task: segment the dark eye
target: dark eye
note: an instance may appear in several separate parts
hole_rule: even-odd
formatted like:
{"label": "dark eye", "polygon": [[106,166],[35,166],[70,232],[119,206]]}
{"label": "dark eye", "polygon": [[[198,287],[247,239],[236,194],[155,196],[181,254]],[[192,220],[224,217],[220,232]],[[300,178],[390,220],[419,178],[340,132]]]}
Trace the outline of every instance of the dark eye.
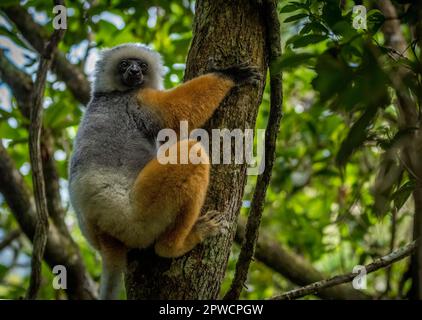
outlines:
{"label": "dark eye", "polygon": [[122,61],[121,61],[119,65],[119,69],[122,70],[126,69],[128,66],[128,62],[124,60]]}
{"label": "dark eye", "polygon": [[146,72],[148,69],[148,65],[145,63],[140,63],[140,66],[143,72]]}

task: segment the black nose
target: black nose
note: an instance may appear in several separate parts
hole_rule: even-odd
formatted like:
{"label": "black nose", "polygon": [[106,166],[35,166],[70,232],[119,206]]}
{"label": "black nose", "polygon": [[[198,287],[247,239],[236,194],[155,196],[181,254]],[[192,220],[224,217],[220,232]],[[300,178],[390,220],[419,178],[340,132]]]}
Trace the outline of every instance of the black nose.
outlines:
{"label": "black nose", "polygon": [[130,68],[128,71],[131,76],[139,75],[141,71],[140,68]]}

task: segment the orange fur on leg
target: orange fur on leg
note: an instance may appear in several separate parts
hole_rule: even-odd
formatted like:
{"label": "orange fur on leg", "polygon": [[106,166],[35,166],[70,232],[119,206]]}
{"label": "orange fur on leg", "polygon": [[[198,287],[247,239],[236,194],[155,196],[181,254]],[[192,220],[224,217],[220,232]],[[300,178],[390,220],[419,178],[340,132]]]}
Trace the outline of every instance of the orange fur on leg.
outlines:
{"label": "orange fur on leg", "polygon": [[192,130],[199,127],[207,121],[233,86],[234,82],[228,78],[212,73],[195,78],[170,90],[161,91],[149,88],[141,89],[138,94],[139,105],[148,107],[157,112],[164,121],[167,127],[175,130],[179,129],[180,121],[187,120],[191,131]]}
{"label": "orange fur on leg", "polygon": [[206,195],[209,177],[209,159],[202,147],[198,148],[197,141],[183,140],[169,148],[177,148],[179,152],[182,144],[190,150],[195,146],[195,150],[199,150],[200,156],[205,163],[194,164],[190,162],[186,164],[162,164],[156,159],[152,160],[139,175],[135,183],[132,193],[132,199],[136,212],[141,220],[151,228],[156,228],[156,233],[160,233],[155,248],[158,255],[165,257],[178,257],[189,251],[208,235],[204,230],[195,227]]}

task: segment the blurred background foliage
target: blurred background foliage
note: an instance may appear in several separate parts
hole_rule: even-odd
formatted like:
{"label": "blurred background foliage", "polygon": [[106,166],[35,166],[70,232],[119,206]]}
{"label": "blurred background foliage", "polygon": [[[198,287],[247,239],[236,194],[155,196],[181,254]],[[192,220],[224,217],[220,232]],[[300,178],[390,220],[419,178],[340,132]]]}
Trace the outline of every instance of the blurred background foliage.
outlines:
{"label": "blurred background foliage", "polygon": [[[401,20],[401,31],[409,44],[405,52],[398,53],[385,45],[387,40],[382,30],[385,18],[374,1],[303,0],[290,2],[282,1],[279,6],[282,25],[283,58],[271,67],[283,71],[284,115],[278,139],[276,160],[265,206],[261,232],[301,255],[317,269],[328,275],[350,272],[356,264],[365,264],[412,239],[413,203],[410,199],[415,179],[403,169],[381,195],[377,191],[377,173],[383,170],[384,155],[394,148],[396,140],[407,133],[400,124],[392,76],[397,68],[404,66],[409,71],[406,84],[413,99],[421,101],[421,78],[420,49],[412,39],[412,28],[415,18],[405,1],[394,1]],[[182,81],[185,61],[192,35],[193,1],[68,0],[66,4],[68,8],[68,29],[60,48],[69,60],[91,77],[99,49],[127,42],[140,42],[148,44],[162,54],[166,68],[165,84],[168,88]],[[81,251],[89,272],[98,281],[100,272],[99,259],[81,235],[68,201],[67,184],[67,167],[72,144],[84,108],[67,89],[65,84],[50,74],[46,93],[44,124],[54,135],[55,159],[59,172],[62,201],[68,210],[66,222]],[[20,112],[16,101],[5,83],[0,83],[0,136],[3,144],[30,186],[31,180],[27,142],[27,121]],[[28,282],[31,245],[22,235],[0,251],[0,298],[17,298],[24,295]],[[0,10],[0,47],[10,61],[34,80],[37,54]],[[246,299],[266,298],[296,286],[287,279],[256,260],[251,267],[246,289],[241,296]],[[406,276],[409,261],[403,261],[392,266],[392,272],[384,269],[369,276],[366,292],[376,297],[403,297],[411,285]],[[52,32],[51,20],[53,16],[50,2],[42,0],[18,1],[9,0],[1,2],[0,7],[20,3],[47,32]],[[0,239],[19,227],[0,194]],[[368,11],[367,29],[353,29],[353,6],[357,4],[364,4]],[[255,128],[265,128],[269,107],[269,89],[267,85]],[[232,278],[239,248],[234,245],[222,291],[226,292]],[[244,198],[242,214],[247,215],[255,180],[249,179]],[[39,297],[48,299],[61,298],[63,294],[44,285]],[[44,267],[45,283],[53,279],[50,270]]]}

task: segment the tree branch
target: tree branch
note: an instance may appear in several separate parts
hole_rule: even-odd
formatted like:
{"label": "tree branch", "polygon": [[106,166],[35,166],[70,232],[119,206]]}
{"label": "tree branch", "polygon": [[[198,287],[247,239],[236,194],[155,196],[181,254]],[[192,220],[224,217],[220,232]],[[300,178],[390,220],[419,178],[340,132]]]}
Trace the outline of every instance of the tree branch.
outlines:
{"label": "tree branch", "polygon": [[14,240],[18,238],[21,234],[20,230],[12,230],[12,231],[8,233],[0,243],[0,251],[9,246]]}
{"label": "tree branch", "polygon": [[8,84],[12,92],[16,99],[18,105],[23,116],[29,119],[30,115],[31,103],[31,94],[33,87],[33,83],[30,76],[20,70],[9,61],[5,55],[5,50],[0,49],[0,76],[4,82]]}
{"label": "tree branch", "polygon": [[37,221],[33,243],[33,249],[31,265],[31,272],[30,283],[27,294],[27,299],[36,299],[41,283],[41,274],[42,262],[47,241],[49,224],[48,218],[49,216],[48,211],[42,160],[41,151],[41,135],[43,112],[44,93],[45,89],[47,74],[51,66],[53,57],[58,45],[64,34],[65,29],[56,29],[53,33],[50,40],[46,45],[45,49],[40,56],[40,60],[33,92],[33,105],[31,112],[29,134],[29,146],[34,192],[37,211]]}
{"label": "tree branch", "polygon": [[[48,263],[52,267],[57,264],[66,265],[68,272],[74,273],[69,276],[73,279],[82,279],[80,283],[76,283],[69,286],[68,294],[70,298],[87,299],[91,299],[96,297],[95,291],[85,293],[80,286],[84,286],[84,283],[91,283],[92,281],[86,273],[77,245],[73,240],[64,222],[65,211],[62,206],[59,190],[57,170],[55,166],[54,153],[54,140],[48,130],[43,130],[41,147],[43,159],[43,166],[46,184],[46,190],[48,205],[48,211],[54,223],[55,230],[60,232],[62,238],[59,243],[50,250],[50,237],[47,243],[46,256],[57,255],[51,259],[46,258],[47,261],[60,261],[60,263]],[[4,82],[8,84],[17,101],[19,110],[28,120],[30,117],[30,112],[32,103],[31,99],[32,95],[33,85],[31,78],[15,66],[6,57],[3,50],[0,50],[0,76]],[[30,219],[27,221],[25,214],[31,213],[26,209],[18,206],[20,200],[21,202],[23,197],[17,197],[16,201],[9,197],[8,204],[25,234],[32,240],[33,234],[29,226],[35,227],[35,222]],[[61,247],[70,248],[71,253],[67,256],[60,251]],[[76,264],[73,260],[75,255],[81,260]],[[22,188],[26,189],[24,182],[22,181]],[[5,193],[0,187],[0,193]],[[52,236],[51,229],[48,237]],[[29,192],[26,198],[30,199]],[[7,155],[5,149],[3,154]],[[5,183],[5,188],[9,185]],[[19,171],[15,174],[19,175]]]}
{"label": "tree branch", "polygon": [[[301,256],[293,252],[276,241],[273,240],[264,233],[266,232],[261,232],[257,241],[254,257],[259,261],[264,264],[290,281],[300,286],[304,286],[324,279],[326,276],[317,270],[307,261]],[[321,298],[325,299],[346,300],[350,299],[357,300],[364,300],[372,298],[360,291],[354,289],[348,285],[341,285],[336,287],[325,289],[317,293]],[[235,241],[240,244],[244,241],[246,221],[240,217],[238,224]]]}
{"label": "tree branch", "polygon": [[[60,232],[54,224],[50,224],[45,254],[45,260],[51,268],[57,265],[65,265],[67,272],[67,282],[68,286],[66,293],[70,299],[97,299],[96,290],[93,281],[86,270],[81,256],[77,246],[69,236]],[[10,209],[22,230],[29,239],[33,239],[36,223],[36,215],[34,205],[31,199],[30,193],[21,175],[14,165],[12,160],[0,142],[0,193],[2,193]]]}
{"label": "tree branch", "polygon": [[[90,98],[90,86],[83,71],[76,65],[72,64],[68,61],[63,53],[59,51],[56,55],[53,62],[52,68],[60,80],[64,81],[69,89],[77,100],[84,105],[87,104]],[[18,5],[3,7],[1,9],[14,24],[22,34],[24,38],[28,41],[37,52],[41,54],[43,52],[45,44],[48,40],[48,34],[44,28],[35,22],[26,9]]]}
{"label": "tree branch", "polygon": [[[246,234],[241,247],[241,251],[236,266],[235,275],[229,290],[223,299],[230,300],[238,299],[246,280],[251,260],[253,256],[259,231],[259,227],[265,202],[266,193],[271,177],[272,169],[275,157],[276,142],[282,115],[282,90],[281,73],[270,68],[270,84],[271,90],[270,113],[266,130],[265,145],[265,165],[264,172],[258,176],[250,211],[246,227]],[[277,7],[277,1],[267,0],[263,3],[267,24],[267,43],[270,53],[270,63],[275,61],[281,56],[280,29]]]}
{"label": "tree branch", "polygon": [[[61,198],[59,190],[58,175],[56,165],[54,158],[54,139],[49,130],[43,127],[42,133],[41,146],[41,150],[43,161],[43,169],[46,186],[46,190],[48,211],[56,226],[63,232],[68,234],[68,230],[64,222],[65,212],[61,204]],[[11,89],[13,95],[16,99],[19,110],[26,119],[30,120],[30,111],[32,107],[32,101],[31,99],[34,85],[29,75],[19,69],[5,56],[4,51],[0,49],[0,77]]]}
{"label": "tree branch", "polygon": [[400,21],[397,14],[396,10],[394,6],[390,0],[377,0],[376,3],[379,9],[383,14],[386,19],[382,27],[383,32],[385,37],[385,46],[389,47],[395,51],[394,57],[398,58],[406,54],[406,50],[408,49],[406,41],[401,31]]}
{"label": "tree branch", "polygon": [[[399,102],[398,104],[400,127],[416,127],[416,123],[418,118],[417,109],[410,96],[408,93],[408,89],[404,84],[404,80],[409,72],[406,68],[400,67],[390,75],[390,79],[395,90]],[[405,53],[407,46],[404,36],[401,29],[400,20],[390,19],[385,21],[382,29],[385,39],[386,45],[393,49],[397,53],[392,57],[399,57]],[[397,13],[393,3],[389,0],[377,0],[377,6],[386,18],[397,17]]]}
{"label": "tree branch", "polygon": [[[46,184],[46,190],[48,211],[56,226],[64,233],[68,234],[68,230],[64,222],[65,211],[61,205],[61,201],[56,164],[54,158],[54,140],[48,129],[44,128],[42,132],[41,151],[43,159],[43,171]],[[5,57],[4,52],[0,49],[0,75],[6,83],[10,86],[17,101],[21,112],[28,120],[30,117],[30,112],[32,105],[31,99],[33,88],[33,84],[31,78],[15,66]],[[65,57],[61,52],[57,52],[53,60],[53,71],[58,74],[59,78],[65,82],[69,89],[78,100],[84,104],[88,102],[90,94],[89,84],[83,72],[75,65],[69,63]],[[18,28],[27,40],[39,54],[43,52],[44,46],[48,38],[48,35],[44,28],[35,22],[25,9],[19,6],[9,6],[2,9],[10,19]]]}
{"label": "tree branch", "polygon": [[[318,292],[323,289],[332,287],[341,284],[345,283],[350,282],[358,275],[354,272],[346,274],[337,276],[311,284],[307,286],[293,290],[271,298],[274,300],[290,300],[299,298],[310,294],[314,294]],[[377,259],[373,262],[365,266],[366,272],[368,274],[390,265],[395,262],[401,260],[410,255],[415,251],[417,245],[416,241],[414,241],[394,251],[387,255]]]}

